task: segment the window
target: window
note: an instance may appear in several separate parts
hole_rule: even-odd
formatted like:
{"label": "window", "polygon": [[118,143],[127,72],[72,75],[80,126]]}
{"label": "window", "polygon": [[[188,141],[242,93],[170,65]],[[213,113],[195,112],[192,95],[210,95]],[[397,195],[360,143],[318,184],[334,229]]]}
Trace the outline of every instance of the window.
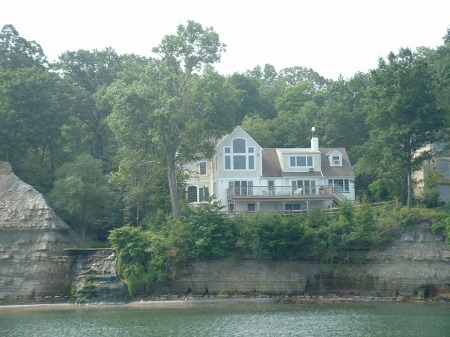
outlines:
{"label": "window", "polygon": [[342,166],[342,153],[338,150],[334,150],[328,153],[327,152],[328,161],[329,159],[330,166]]}
{"label": "window", "polygon": [[341,165],[341,157],[339,156],[333,156],[332,159],[332,164],[335,165]]}
{"label": "window", "polygon": [[349,179],[329,179],[329,185],[331,185],[336,191],[341,192],[348,192],[350,191],[349,186]]}
{"label": "window", "polygon": [[246,149],[246,143],[245,139],[234,139],[233,142],[233,153],[244,153],[246,152],[245,147]]}
{"label": "window", "polygon": [[313,157],[311,156],[293,156],[291,157],[290,158],[290,167],[312,167],[313,165]]}
{"label": "window", "polygon": [[445,186],[438,186],[439,198],[442,200],[446,200],[446,201],[450,200],[450,186],[443,185]]}
{"label": "window", "polygon": [[197,202],[197,187],[195,186],[189,186],[187,190],[188,203],[189,202]]}
{"label": "window", "polygon": [[285,206],[285,210],[290,211],[298,211],[304,209],[306,209],[306,205],[298,204],[286,204]]}
{"label": "window", "polygon": [[448,162],[440,161],[438,162],[437,163],[437,168],[442,171],[443,177],[448,178],[450,178],[450,163]]}
{"label": "window", "polygon": [[246,156],[233,156],[233,169],[237,170],[242,169],[240,170],[245,170],[246,168]]}
{"label": "window", "polygon": [[256,207],[254,203],[250,203],[252,204],[247,204],[247,210],[250,212],[254,212],[256,211]]}
{"label": "window", "polygon": [[235,209],[235,205],[233,203],[229,203],[228,206],[228,212],[230,213],[234,213]]}
{"label": "window", "polygon": [[255,162],[254,156],[248,156],[248,166],[249,170],[254,170],[255,168],[254,164]]}
{"label": "window", "polygon": [[245,139],[238,138],[232,140],[232,147],[224,147],[224,162],[225,170],[255,170],[255,147],[247,147]]}
{"label": "window", "polygon": [[316,181],[314,180],[296,180],[292,181],[292,191],[294,195],[307,195],[316,194]]}
{"label": "window", "polygon": [[269,180],[268,183],[268,187],[269,195],[274,195],[275,193],[275,189],[274,182],[273,180]]}
{"label": "window", "polygon": [[207,162],[200,162],[199,165],[199,174],[202,175],[206,175],[207,173]]}
{"label": "window", "polygon": [[435,152],[438,152],[439,155],[439,152],[442,152],[448,148],[448,143],[446,142],[436,142],[435,145]]}
{"label": "window", "polygon": [[229,188],[234,187],[234,195],[237,196],[248,196],[253,195],[253,181],[230,181],[229,184]]}
{"label": "window", "polygon": [[189,186],[187,190],[187,194],[188,202],[192,203],[195,202],[205,202],[209,196],[209,188],[205,186],[203,187]]}

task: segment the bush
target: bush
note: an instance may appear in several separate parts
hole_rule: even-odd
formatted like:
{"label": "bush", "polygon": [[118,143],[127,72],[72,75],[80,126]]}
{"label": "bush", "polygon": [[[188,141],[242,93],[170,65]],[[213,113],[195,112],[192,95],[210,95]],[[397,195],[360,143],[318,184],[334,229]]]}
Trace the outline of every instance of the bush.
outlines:
{"label": "bush", "polygon": [[235,218],[237,230],[237,247],[241,253],[250,257],[261,260],[267,260],[294,259],[299,258],[302,253],[309,255],[312,242],[312,234],[306,222],[306,217],[301,215],[293,217],[284,217],[278,214],[266,215],[256,214]]}

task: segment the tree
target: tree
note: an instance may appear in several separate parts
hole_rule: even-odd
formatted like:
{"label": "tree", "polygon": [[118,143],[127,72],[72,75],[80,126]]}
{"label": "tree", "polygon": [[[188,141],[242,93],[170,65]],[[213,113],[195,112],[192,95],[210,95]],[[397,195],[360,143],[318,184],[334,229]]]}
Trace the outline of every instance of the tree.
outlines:
{"label": "tree", "polygon": [[326,103],[323,110],[322,116],[315,125],[322,133],[321,142],[325,147],[344,147],[349,152],[352,162],[356,162],[355,155],[351,148],[361,145],[368,140],[368,136],[369,128],[366,122],[367,114],[364,110],[364,95],[371,77],[367,74],[358,73],[353,78],[346,80],[340,78],[336,81],[330,82],[326,91]]}
{"label": "tree", "polygon": [[327,87],[328,81],[323,77],[312,69],[303,67],[293,67],[282,69],[278,75],[277,80],[284,82],[286,86],[295,86],[303,82],[307,82],[312,89],[317,90],[322,90]]}
{"label": "tree", "polygon": [[102,91],[116,79],[119,72],[123,70],[122,66],[126,57],[120,57],[111,47],[100,51],[96,50],[90,51],[86,50],[68,51],[62,54],[59,58],[59,62],[54,65],[61,73],[67,84],[73,86],[67,92],[68,109],[73,119],[71,123],[67,126],[67,133],[73,128],[77,130],[73,134],[80,138],[79,143],[82,143],[85,151],[89,151],[93,155],[98,158],[105,159],[110,146],[109,142],[110,132],[107,126],[106,119],[112,108],[106,104],[99,104],[98,100],[102,97]]}
{"label": "tree", "polygon": [[124,218],[127,224],[131,224],[139,226],[146,217],[153,214],[159,209],[165,212],[170,209],[170,203],[166,176],[164,168],[156,159],[152,159],[141,150],[130,149],[127,147],[121,147],[116,158],[118,162],[118,170],[110,173],[109,180],[113,187],[118,204],[123,205]]}
{"label": "tree", "polygon": [[4,25],[0,34],[0,66],[6,69],[14,70],[36,66],[43,67],[47,67],[48,63],[45,55],[40,45],[33,41],[28,41],[19,35],[16,29],[11,25]]}
{"label": "tree", "polygon": [[88,225],[100,224],[102,216],[106,216],[106,206],[108,198],[108,189],[107,180],[103,173],[101,161],[88,154],[82,154],[77,157],[75,161],[62,165],[57,171],[57,178],[53,189],[51,193],[51,198],[56,208],[70,215],[78,227],[83,238],[86,238],[88,231]]}
{"label": "tree", "polygon": [[154,64],[142,67],[139,74],[132,76],[127,74],[113,85],[109,92],[113,108],[108,122],[123,146],[138,148],[153,154],[161,163],[165,162],[173,214],[177,219],[181,211],[177,180],[177,168],[184,162],[193,160],[198,153],[206,153],[212,149],[211,140],[229,128],[227,115],[236,109],[238,102],[236,90],[220,75],[213,71],[209,66],[218,61],[225,46],[220,42],[217,34],[210,28],[204,28],[199,24],[189,20],[187,24],[178,26],[177,34],[164,37],[160,45],[152,50],[161,57]]}
{"label": "tree", "polygon": [[42,191],[47,191],[51,188],[54,170],[62,154],[62,143],[61,128],[66,121],[66,116],[62,108],[61,94],[63,87],[59,76],[50,69],[41,48],[37,43],[28,41],[19,36],[18,32],[10,25],[5,25],[2,30],[0,36],[0,155],[2,159],[10,162],[19,176],[26,181]]}
{"label": "tree", "polygon": [[372,82],[368,91],[368,99],[366,103],[368,114],[367,122],[371,128],[369,141],[362,147],[365,153],[357,165],[360,172],[368,171],[375,172],[379,180],[389,178],[402,182],[402,195],[410,207],[413,197],[413,187],[412,174],[430,153],[424,152],[419,155],[419,149],[436,138],[437,132],[444,124],[444,115],[441,110],[437,108],[431,73],[425,60],[408,49],[401,49],[397,55],[391,52],[386,60],[380,59],[378,68],[372,72]]}

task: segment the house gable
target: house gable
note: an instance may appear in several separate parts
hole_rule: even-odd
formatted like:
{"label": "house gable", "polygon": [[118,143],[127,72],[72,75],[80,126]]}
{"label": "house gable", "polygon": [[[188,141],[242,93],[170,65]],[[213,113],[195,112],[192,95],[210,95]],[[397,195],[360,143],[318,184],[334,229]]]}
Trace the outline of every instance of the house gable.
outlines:
{"label": "house gable", "polygon": [[343,162],[342,160],[343,158],[343,153],[340,151],[336,149],[335,150],[328,152],[327,155],[330,165],[331,166],[342,166]]}
{"label": "house gable", "polygon": [[252,137],[239,126],[221,140],[215,148],[216,158],[216,165],[217,175],[224,178],[239,177],[243,177],[247,178],[254,177],[260,177],[262,170],[262,148]]}

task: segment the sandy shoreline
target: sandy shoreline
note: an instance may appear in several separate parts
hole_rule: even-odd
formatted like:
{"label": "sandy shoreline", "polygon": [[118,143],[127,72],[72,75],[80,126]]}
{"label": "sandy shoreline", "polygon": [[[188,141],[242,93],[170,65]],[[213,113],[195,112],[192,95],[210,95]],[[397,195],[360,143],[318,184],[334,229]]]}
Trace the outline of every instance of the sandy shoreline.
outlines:
{"label": "sandy shoreline", "polygon": [[169,308],[189,308],[203,306],[208,306],[249,305],[288,304],[305,304],[320,303],[324,304],[331,303],[442,303],[450,305],[450,301],[446,300],[430,299],[426,300],[417,298],[383,297],[348,297],[298,296],[282,296],[278,297],[245,297],[241,298],[231,297],[192,297],[172,299],[160,298],[140,300],[124,303],[70,303],[34,304],[0,305],[0,311],[7,310],[64,310],[78,308],[103,308],[108,307],[115,308],[119,307],[128,308],[171,309]]}

